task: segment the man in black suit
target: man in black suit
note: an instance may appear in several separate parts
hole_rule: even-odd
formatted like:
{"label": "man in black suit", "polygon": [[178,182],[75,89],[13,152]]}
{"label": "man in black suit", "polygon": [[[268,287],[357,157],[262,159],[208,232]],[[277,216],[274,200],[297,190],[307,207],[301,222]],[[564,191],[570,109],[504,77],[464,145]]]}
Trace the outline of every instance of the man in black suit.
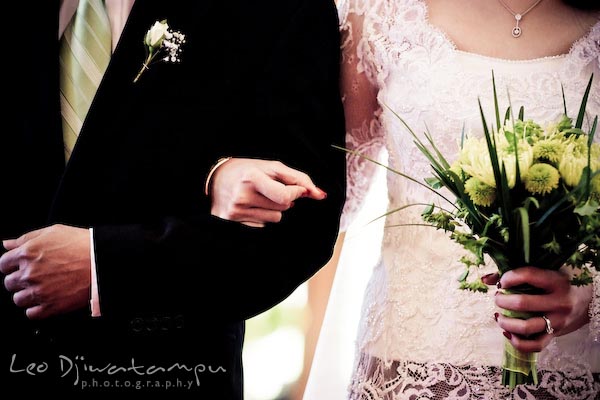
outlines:
{"label": "man in black suit", "polygon": [[[11,56],[15,66],[6,77],[22,88],[12,94],[3,119],[7,122],[0,136],[2,183],[0,202],[0,238],[5,239],[0,267],[5,279],[0,294],[3,339],[0,363],[1,390],[15,389],[21,393],[73,393],[87,396],[98,393],[165,393],[168,398],[241,399],[243,395],[241,354],[245,320],[276,305],[316,272],[331,256],[344,196],[344,155],[330,146],[343,143],[343,117],[338,88],[339,40],[335,4],[326,0],[271,0],[255,2],[232,0],[181,1],[138,0],[134,4],[71,155],[65,167],[59,95],[59,0],[15,3],[28,23],[9,21],[9,30],[19,31]],[[220,184],[270,177],[297,193],[271,203],[258,183],[255,191],[263,206],[281,212],[312,183],[297,171],[305,172],[328,196],[320,201],[299,198],[279,223],[257,228],[210,215],[223,186],[213,187],[213,201],[204,192],[204,180],[215,161],[226,156],[235,158],[219,167]],[[151,24],[166,19],[170,26],[186,35],[178,64],[156,63],[136,83],[132,82],[145,57],[143,40]],[[90,295],[100,309],[100,317],[91,318]],[[92,288],[92,270],[98,287]]]}

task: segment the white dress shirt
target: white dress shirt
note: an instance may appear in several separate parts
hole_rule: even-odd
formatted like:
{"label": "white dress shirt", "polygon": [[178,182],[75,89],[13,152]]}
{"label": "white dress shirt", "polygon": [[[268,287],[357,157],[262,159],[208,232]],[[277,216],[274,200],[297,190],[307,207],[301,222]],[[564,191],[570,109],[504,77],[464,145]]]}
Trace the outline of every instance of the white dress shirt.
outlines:
{"label": "white dress shirt", "polygon": [[[117,44],[135,0],[105,0],[106,8],[111,27],[112,46],[113,52]],[[59,28],[58,37],[61,38],[65,30],[75,13],[79,3],[79,0],[61,0],[61,4],[59,22]]]}

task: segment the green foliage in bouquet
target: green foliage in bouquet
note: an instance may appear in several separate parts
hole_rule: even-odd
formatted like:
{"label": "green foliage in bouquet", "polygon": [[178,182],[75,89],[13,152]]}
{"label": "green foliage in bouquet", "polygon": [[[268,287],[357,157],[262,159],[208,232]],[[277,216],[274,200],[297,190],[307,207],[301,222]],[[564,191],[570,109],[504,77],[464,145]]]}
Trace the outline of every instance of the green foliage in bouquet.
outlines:
{"label": "green foliage in bouquet", "polygon": [[[463,131],[458,159],[451,164],[436,146],[430,133],[426,132],[421,140],[402,118],[390,109],[412,135],[416,145],[430,162],[434,176],[422,182],[371,159],[370,160],[401,176],[429,189],[452,206],[445,207],[435,204],[427,204],[422,216],[426,226],[431,226],[449,233],[450,238],[465,248],[469,255],[460,260],[467,266],[459,279],[461,289],[486,292],[488,287],[479,278],[467,280],[472,268],[484,265],[484,255],[488,255],[495,263],[500,274],[515,268],[529,265],[545,269],[557,270],[564,265],[574,268],[571,283],[575,285],[586,285],[592,282],[591,268],[600,269],[600,145],[593,141],[599,119],[596,115],[588,132],[582,130],[588,97],[594,76],[590,78],[575,121],[568,116],[563,92],[564,114],[561,119],[542,127],[539,122],[525,119],[525,110],[521,108],[516,119],[510,106],[502,116],[499,110],[495,81],[492,74],[495,108],[495,126],[489,127],[480,102],[479,108],[483,125],[484,138],[466,137]],[[506,340],[503,367],[503,384],[512,387],[524,383],[537,383],[536,354],[521,354]],[[539,293],[539,289],[529,286],[511,288],[510,293]],[[505,311],[505,315],[526,319],[536,315]],[[452,202],[440,192],[443,187],[456,197]],[[385,215],[416,205],[412,204],[388,211]],[[343,149],[367,159],[354,151]]]}

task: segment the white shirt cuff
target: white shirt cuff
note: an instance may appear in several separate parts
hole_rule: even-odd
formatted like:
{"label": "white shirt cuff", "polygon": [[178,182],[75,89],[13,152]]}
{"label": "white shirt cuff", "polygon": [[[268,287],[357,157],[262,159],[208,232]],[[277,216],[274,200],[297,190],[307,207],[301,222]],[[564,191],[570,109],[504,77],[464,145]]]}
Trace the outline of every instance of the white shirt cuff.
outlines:
{"label": "white shirt cuff", "polygon": [[91,298],[90,302],[91,308],[91,317],[100,317],[101,315],[99,297],[97,278],[94,243],[93,228],[89,228],[90,234],[90,239],[91,279]]}

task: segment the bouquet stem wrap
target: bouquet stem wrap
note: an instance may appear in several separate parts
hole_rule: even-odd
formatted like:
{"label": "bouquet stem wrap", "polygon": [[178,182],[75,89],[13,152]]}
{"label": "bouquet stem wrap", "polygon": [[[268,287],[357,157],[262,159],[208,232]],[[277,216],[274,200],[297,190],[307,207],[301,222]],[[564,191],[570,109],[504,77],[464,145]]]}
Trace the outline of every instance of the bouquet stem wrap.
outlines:
{"label": "bouquet stem wrap", "polygon": [[502,366],[503,370],[502,375],[502,384],[511,388],[512,389],[521,384],[538,384],[537,367],[537,353],[524,353],[515,349],[512,345],[510,341],[505,339],[504,354]]}
{"label": "bouquet stem wrap", "polygon": [[[514,348],[510,340],[505,339],[502,367],[502,384],[512,389],[521,384],[538,384],[537,363],[537,359],[538,353],[524,353]],[[503,292],[507,294],[535,294],[540,293],[539,289],[526,285],[512,288]],[[504,310],[503,315],[508,317],[524,319],[540,316],[535,313],[528,313],[508,310]]]}

